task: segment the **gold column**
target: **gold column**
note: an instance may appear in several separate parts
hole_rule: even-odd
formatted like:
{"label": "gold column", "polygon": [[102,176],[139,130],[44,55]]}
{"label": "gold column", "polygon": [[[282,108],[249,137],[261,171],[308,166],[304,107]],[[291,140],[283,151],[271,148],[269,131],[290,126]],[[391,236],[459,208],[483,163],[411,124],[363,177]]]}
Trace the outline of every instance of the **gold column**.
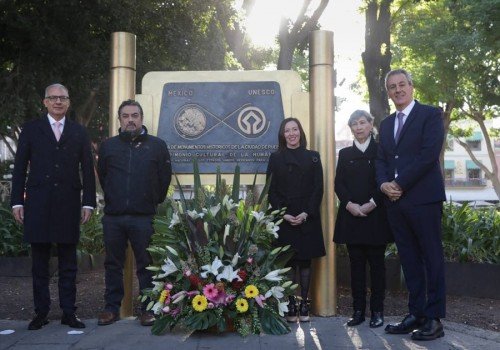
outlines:
{"label": "gold column", "polygon": [[[114,136],[118,134],[119,123],[117,117],[117,111],[120,104],[125,100],[135,98],[136,73],[136,35],[125,32],[115,32],[111,34],[110,81],[110,96],[109,119],[109,135]],[[129,243],[127,250],[124,271],[124,296],[119,314],[123,318],[133,316],[133,301],[132,297],[133,287],[133,274],[134,260],[131,247]]]}
{"label": "gold column", "polygon": [[333,316],[336,312],[336,301],[337,293],[336,288],[335,251],[333,241],[333,234],[335,219],[335,200],[334,185],[335,167],[334,112],[333,35],[331,31],[318,30],[311,32],[310,37],[310,123],[311,148],[319,152],[322,160],[324,179],[324,193],[321,210],[323,233],[326,250],[326,257],[314,260],[314,269],[312,294],[313,298],[313,313],[322,316]]}

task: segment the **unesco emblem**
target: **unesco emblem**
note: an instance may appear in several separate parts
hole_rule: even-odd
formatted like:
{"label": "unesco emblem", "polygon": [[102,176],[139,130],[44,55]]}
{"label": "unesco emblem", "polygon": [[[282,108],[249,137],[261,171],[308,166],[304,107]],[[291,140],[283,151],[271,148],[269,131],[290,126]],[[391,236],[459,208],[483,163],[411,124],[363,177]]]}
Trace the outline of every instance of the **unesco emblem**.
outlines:
{"label": "unesco emblem", "polygon": [[262,110],[253,106],[243,108],[240,112],[237,119],[238,123],[238,128],[245,134],[250,137],[256,137],[260,135],[267,129],[266,116]]}

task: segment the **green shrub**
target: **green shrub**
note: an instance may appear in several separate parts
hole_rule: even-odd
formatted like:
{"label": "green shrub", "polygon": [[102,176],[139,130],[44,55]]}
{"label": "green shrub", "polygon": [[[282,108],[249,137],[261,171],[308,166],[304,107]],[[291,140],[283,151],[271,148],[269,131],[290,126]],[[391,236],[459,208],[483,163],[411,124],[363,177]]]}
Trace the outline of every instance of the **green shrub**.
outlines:
{"label": "green shrub", "polygon": [[11,208],[1,204],[0,209],[0,256],[10,257],[25,256],[29,255],[29,245],[23,241],[23,230],[21,225],[16,222],[11,212]]}
{"label": "green shrub", "polygon": [[498,264],[500,260],[500,212],[494,207],[489,208],[473,209],[466,203],[458,207],[450,203],[444,203],[443,210],[442,228],[443,230],[443,245],[446,259],[451,261],[468,262],[491,263]]}
{"label": "green shrub", "polygon": [[102,254],[104,251],[103,230],[101,221],[103,214],[102,209],[95,209],[89,221],[83,225],[80,226],[80,239],[79,243],[78,248],[79,253],[86,253],[91,255]]}

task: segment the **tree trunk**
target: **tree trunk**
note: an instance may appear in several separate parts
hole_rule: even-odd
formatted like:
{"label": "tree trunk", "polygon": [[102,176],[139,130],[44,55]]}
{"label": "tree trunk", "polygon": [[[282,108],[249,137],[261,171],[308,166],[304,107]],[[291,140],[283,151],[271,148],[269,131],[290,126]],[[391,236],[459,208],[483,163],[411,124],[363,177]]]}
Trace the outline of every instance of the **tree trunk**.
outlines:
{"label": "tree trunk", "polygon": [[301,10],[291,29],[287,28],[289,27],[290,20],[286,18],[282,18],[280,25],[278,40],[280,47],[279,57],[277,67],[278,70],[288,70],[292,68],[293,58],[296,49],[300,46],[304,46],[310,32],[318,28],[318,21],[327,5],[330,0],[321,0],[311,17],[306,16],[306,12],[312,1],[313,0],[304,0]]}
{"label": "tree trunk", "polygon": [[370,112],[375,118],[374,123],[375,127],[379,130],[380,123],[390,112],[388,98],[385,87],[385,76],[390,70],[391,55],[390,48],[390,33],[391,19],[390,6],[393,0],[375,0],[369,0],[365,15],[366,19],[365,34],[365,52],[362,53],[362,57],[369,94],[369,102]]}

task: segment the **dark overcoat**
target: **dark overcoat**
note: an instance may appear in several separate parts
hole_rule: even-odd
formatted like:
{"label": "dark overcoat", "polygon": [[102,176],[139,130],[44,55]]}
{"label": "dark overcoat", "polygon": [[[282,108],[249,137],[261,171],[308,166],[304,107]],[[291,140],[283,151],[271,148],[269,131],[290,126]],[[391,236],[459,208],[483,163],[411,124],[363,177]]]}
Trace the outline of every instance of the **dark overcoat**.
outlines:
{"label": "dark overcoat", "polygon": [[[377,185],[375,173],[375,161],[377,154],[377,144],[372,138],[369,145],[365,152],[360,151],[355,145],[340,150],[336,172],[335,183],[335,191],[340,201],[335,227],[334,242],[342,244],[358,244],[381,245],[394,241],[388,224],[386,212],[382,194]],[[365,217],[354,217],[346,208],[348,201],[361,205],[368,203],[372,197],[377,207]]]}
{"label": "dark overcoat", "polygon": [[269,191],[269,200],[273,209],[279,209],[286,207],[286,213],[295,216],[303,212],[308,214],[307,221],[294,227],[284,220],[280,225],[278,243],[282,245],[291,245],[296,252],[295,259],[305,260],[326,255],[323,238],[320,214],[320,206],[323,194],[323,171],[320,157],[318,152],[300,148],[298,149],[289,149],[272,153],[269,160],[267,172],[268,177],[272,175]]}
{"label": "dark overcoat", "polygon": [[11,205],[24,205],[24,237],[27,242],[34,243],[77,243],[79,239],[79,229],[82,205],[96,207],[95,181],[92,152],[88,135],[84,127],[66,118],[63,132],[58,142],[55,137],[47,116],[41,118],[25,124],[20,135],[15,160],[12,184]]}

